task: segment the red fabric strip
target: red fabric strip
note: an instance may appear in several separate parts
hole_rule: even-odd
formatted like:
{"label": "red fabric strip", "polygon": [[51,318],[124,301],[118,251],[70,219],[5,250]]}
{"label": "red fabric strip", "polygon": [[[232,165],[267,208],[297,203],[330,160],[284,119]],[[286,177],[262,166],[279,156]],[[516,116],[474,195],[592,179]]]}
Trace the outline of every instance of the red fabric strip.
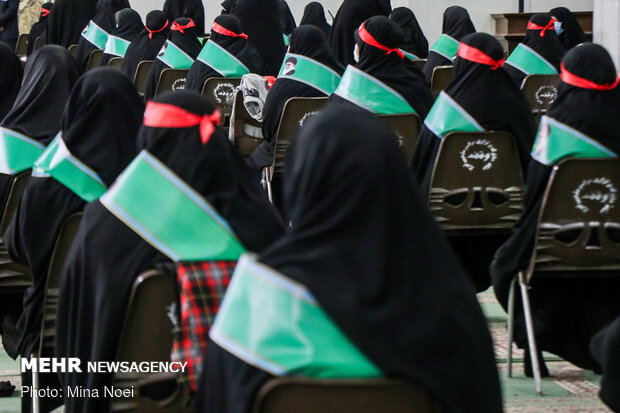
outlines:
{"label": "red fabric strip", "polygon": [[213,25],[212,29],[213,31],[222,35],[233,37],[241,37],[245,39],[248,39],[248,35],[244,33],[242,33],[238,34],[232,31],[227,29],[216,22],[214,22]]}
{"label": "red fabric strip", "polygon": [[152,39],[153,34],[156,33],[160,32],[167,28],[169,24],[169,20],[167,20],[164,26],[160,29],[156,30],[152,30],[145,26],[146,29],[149,33],[149,38]]}
{"label": "red fabric strip", "polygon": [[551,19],[549,23],[545,26],[544,27],[532,22],[528,22],[528,24],[527,29],[532,30],[540,30],[540,37],[545,37],[546,31],[554,29],[554,24],[556,21],[555,19]]}
{"label": "red fabric strip", "polygon": [[201,138],[203,145],[207,143],[215,130],[215,126],[219,126],[221,118],[220,111],[216,109],[212,114],[206,115],[197,115],[171,104],[166,104],[149,101],[146,106],[146,108],[143,122],[145,126],[159,128],[187,128],[196,126],[200,126]]}
{"label": "red fabric strip", "polygon": [[42,17],[46,17],[50,14],[50,10],[46,9],[42,7],[41,8],[41,15]]}
{"label": "red fabric strip", "polygon": [[365,28],[363,22],[358,29],[358,33],[362,41],[372,46],[382,50],[386,51],[386,56],[392,53],[396,53],[401,59],[404,59],[405,55],[400,49],[396,48],[390,48],[378,42]]}
{"label": "red fabric strip", "polygon": [[597,84],[587,79],[578,76],[573,74],[566,69],[566,68],[563,62],[561,65],[561,79],[564,83],[581,88],[602,91],[606,91],[611,90],[617,87],[620,82],[620,78],[617,76],[615,82],[612,84],[602,84],[604,85]]}
{"label": "red fabric strip", "polygon": [[495,60],[481,51],[464,43],[461,42],[459,46],[458,52],[458,56],[466,60],[485,65],[491,66],[491,70],[496,70],[501,67],[502,67],[506,60],[506,59]]}
{"label": "red fabric strip", "polygon": [[185,33],[185,29],[195,27],[195,25],[194,21],[190,19],[190,22],[186,25],[181,25],[174,21],[171,27],[171,30],[176,31],[178,31],[182,33]]}

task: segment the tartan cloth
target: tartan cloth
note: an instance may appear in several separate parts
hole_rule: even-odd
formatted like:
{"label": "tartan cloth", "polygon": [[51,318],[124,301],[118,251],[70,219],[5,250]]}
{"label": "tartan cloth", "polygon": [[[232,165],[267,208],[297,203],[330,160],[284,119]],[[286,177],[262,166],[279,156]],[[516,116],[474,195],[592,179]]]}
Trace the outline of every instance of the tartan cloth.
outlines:
{"label": "tartan cloth", "polygon": [[196,392],[199,378],[201,377],[203,356],[206,352],[208,335],[211,326],[219,310],[220,305],[238,261],[210,261],[206,262],[183,262],[178,265],[177,275],[180,297],[180,325],[173,337],[172,362],[187,362],[185,373],[179,381],[185,390],[189,394]]}

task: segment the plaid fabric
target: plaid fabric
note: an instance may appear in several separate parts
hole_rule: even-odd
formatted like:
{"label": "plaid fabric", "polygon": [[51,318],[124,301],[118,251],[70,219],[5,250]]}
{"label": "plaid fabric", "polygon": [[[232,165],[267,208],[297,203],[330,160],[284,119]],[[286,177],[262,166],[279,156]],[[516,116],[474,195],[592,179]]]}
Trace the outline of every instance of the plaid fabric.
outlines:
{"label": "plaid fabric", "polygon": [[177,274],[180,293],[180,328],[175,335],[172,352],[172,361],[179,362],[187,362],[185,374],[181,381],[182,385],[189,394],[197,390],[198,381],[201,375],[203,356],[206,352],[209,330],[218,312],[224,295],[236,266],[237,261],[212,261],[204,262],[179,263]]}

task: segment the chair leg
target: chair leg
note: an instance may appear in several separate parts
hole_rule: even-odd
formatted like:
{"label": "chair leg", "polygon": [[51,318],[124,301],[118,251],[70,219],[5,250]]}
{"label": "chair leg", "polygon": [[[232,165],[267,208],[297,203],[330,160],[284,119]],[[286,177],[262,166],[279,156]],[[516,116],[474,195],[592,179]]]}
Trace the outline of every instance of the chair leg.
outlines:
{"label": "chair leg", "polygon": [[538,353],[536,344],[534,327],[530,304],[529,300],[528,287],[525,283],[520,283],[525,318],[529,349],[532,355],[531,359],[536,391],[537,396],[543,396],[540,368],[537,355]]}
{"label": "chair leg", "polygon": [[513,351],[512,346],[513,342],[514,322],[514,297],[516,285],[516,279],[512,281],[510,288],[508,302],[508,313],[507,328],[508,332],[507,349],[507,377],[510,378],[512,377],[512,361]]}
{"label": "chair leg", "polygon": [[[33,369],[32,374],[32,384],[33,390],[31,398],[32,404],[32,413],[40,413],[40,401],[38,395],[38,391],[40,386],[39,379],[39,375],[37,369]],[[32,357],[38,357],[38,354],[33,354]]]}
{"label": "chair leg", "polygon": [[271,180],[267,180],[267,188],[268,198],[271,204],[273,205],[273,199],[272,184]]}

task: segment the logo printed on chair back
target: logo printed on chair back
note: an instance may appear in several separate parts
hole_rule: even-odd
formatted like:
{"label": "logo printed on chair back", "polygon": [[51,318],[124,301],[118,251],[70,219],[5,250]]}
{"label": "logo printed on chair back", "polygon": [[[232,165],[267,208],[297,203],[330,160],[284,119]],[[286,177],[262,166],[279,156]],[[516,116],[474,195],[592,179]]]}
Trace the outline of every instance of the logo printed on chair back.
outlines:
{"label": "logo printed on chair back", "polygon": [[498,151],[496,147],[491,144],[487,139],[478,139],[469,141],[460,153],[460,158],[462,162],[462,166],[470,172],[471,172],[478,168],[484,171],[490,170],[495,162],[498,158]]}
{"label": "logo printed on chair back", "polygon": [[550,105],[554,102],[557,97],[557,87],[550,85],[544,85],[539,87],[535,94],[535,98],[537,103],[541,105]]}
{"label": "logo printed on chair back", "polygon": [[306,113],[301,117],[301,118],[298,123],[301,128],[307,120],[315,115],[316,115],[320,112],[318,111],[314,111]]}
{"label": "logo printed on chair back", "polygon": [[180,90],[185,90],[186,78],[181,78],[175,80],[172,85],[172,89],[173,91]]}
{"label": "logo printed on chair back", "polygon": [[611,208],[614,208],[616,203],[618,190],[611,180],[605,177],[597,177],[583,180],[579,186],[573,192],[573,198],[576,203],[576,208],[584,213],[588,213],[589,211],[598,209],[600,214],[605,214],[609,212]]}
{"label": "logo printed on chair back", "polygon": [[230,83],[219,83],[215,88],[213,92],[214,97],[221,105],[230,107],[233,105],[236,89],[234,85]]}

